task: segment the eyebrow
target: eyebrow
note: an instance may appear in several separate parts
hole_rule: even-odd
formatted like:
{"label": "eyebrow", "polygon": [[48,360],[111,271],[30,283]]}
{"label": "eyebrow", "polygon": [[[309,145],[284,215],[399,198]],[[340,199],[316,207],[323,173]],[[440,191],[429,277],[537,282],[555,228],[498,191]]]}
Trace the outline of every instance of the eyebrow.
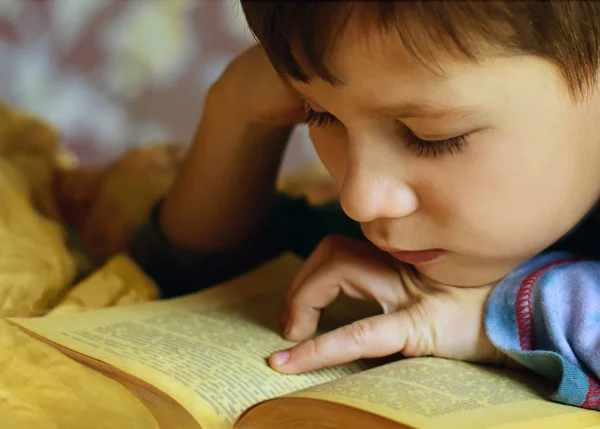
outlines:
{"label": "eyebrow", "polygon": [[[467,117],[478,111],[478,106],[437,107],[434,107],[425,103],[405,103],[397,106],[389,106],[377,107],[372,110],[375,116],[390,117],[398,119],[411,119],[427,117],[438,119],[448,117]],[[300,94],[304,100],[322,109],[319,104],[301,94]]]}
{"label": "eyebrow", "polygon": [[394,117],[400,119],[409,119],[425,117],[440,118],[451,116],[458,117],[465,117],[471,115],[477,110],[477,106],[438,107],[434,107],[427,104],[411,103],[406,103],[398,106],[387,106],[374,109],[374,113],[379,116],[385,116]]}

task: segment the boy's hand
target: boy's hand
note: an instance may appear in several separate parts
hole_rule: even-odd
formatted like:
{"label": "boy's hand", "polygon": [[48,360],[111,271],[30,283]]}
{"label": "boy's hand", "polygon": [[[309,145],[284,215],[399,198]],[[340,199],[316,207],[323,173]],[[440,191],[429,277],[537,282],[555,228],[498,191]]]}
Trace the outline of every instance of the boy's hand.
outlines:
{"label": "boy's hand", "polygon": [[62,218],[77,229],[86,252],[94,263],[100,265],[116,253],[124,251],[133,233],[144,221],[154,204],[170,187],[187,151],[185,146],[164,143],[128,151],[124,156],[107,167],[95,169],[76,168],[56,171],[54,194],[59,204]]}
{"label": "boy's hand", "polygon": [[304,102],[299,96],[276,72],[260,45],[255,45],[234,59],[211,89],[210,94],[225,102],[229,111],[234,119],[254,123],[262,123],[277,126],[292,126],[304,120]]}
{"label": "boy's hand", "polygon": [[[323,241],[302,267],[289,290],[285,334],[288,339],[302,342],[289,350],[274,354],[269,359],[269,364],[278,371],[285,373],[300,373],[365,358],[383,357],[399,352],[408,357],[433,356],[480,362],[505,363],[506,357],[493,347],[483,329],[484,306],[493,285],[471,288],[463,288],[439,284],[423,278],[410,266],[402,263],[368,243],[331,235]],[[314,338],[309,338],[315,333],[321,310],[333,302],[341,291],[352,298],[376,300],[383,308],[384,314],[364,319]]]}

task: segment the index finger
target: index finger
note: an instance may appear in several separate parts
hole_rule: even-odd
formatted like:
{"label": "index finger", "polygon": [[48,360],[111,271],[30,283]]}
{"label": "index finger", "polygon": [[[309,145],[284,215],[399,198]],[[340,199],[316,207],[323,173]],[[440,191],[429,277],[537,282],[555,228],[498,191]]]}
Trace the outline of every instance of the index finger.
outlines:
{"label": "index finger", "polygon": [[324,334],[316,338],[305,341],[287,350],[273,354],[269,358],[269,363],[272,368],[280,372],[291,374],[301,373],[350,362],[363,358],[384,357],[403,350],[413,329],[409,318],[404,311],[379,315],[357,321],[353,323]]}

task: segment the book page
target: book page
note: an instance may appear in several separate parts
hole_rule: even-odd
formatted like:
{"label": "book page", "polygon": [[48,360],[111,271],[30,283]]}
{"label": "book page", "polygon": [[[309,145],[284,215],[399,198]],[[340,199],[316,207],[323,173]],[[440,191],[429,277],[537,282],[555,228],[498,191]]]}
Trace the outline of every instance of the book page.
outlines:
{"label": "book page", "polygon": [[300,263],[296,258],[287,255],[228,284],[186,297],[165,301],[110,308],[65,316],[31,319],[14,319],[16,323],[38,335],[65,347],[116,367],[160,389],[184,406],[205,429],[227,429],[244,409],[257,402],[338,378],[359,371],[359,365],[353,364],[327,369],[304,375],[281,375],[269,368],[265,360],[272,352],[289,347],[294,344],[281,338],[279,324],[284,307],[285,293]]}
{"label": "book page", "polygon": [[[462,429],[466,427],[489,428],[538,428],[542,429],[587,428],[600,418],[596,411],[590,411],[554,403],[545,399],[550,392],[549,386],[541,384],[540,380],[524,373],[438,358],[415,358],[397,362],[372,369],[320,386],[316,386],[287,396],[326,400],[352,406],[405,424],[420,429]],[[541,419],[536,425],[531,422],[535,419]]]}

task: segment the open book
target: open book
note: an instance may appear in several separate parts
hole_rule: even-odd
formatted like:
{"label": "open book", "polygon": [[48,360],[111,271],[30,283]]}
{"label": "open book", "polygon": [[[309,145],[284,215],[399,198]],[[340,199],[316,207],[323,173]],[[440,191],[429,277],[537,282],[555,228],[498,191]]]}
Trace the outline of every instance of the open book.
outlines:
{"label": "open book", "polygon": [[[435,358],[406,359],[374,366],[359,362],[299,375],[281,375],[268,367],[266,357],[274,351],[289,347],[292,343],[283,339],[279,333],[279,323],[284,303],[286,289],[301,263],[295,257],[285,255],[225,284],[186,297],[48,317],[10,319],[27,332],[51,344],[70,357],[122,383],[149,409],[156,421],[156,429],[192,429],[371,428],[442,428],[446,429],[525,428],[589,428],[600,423],[600,414],[553,403],[544,399],[552,388],[530,374]],[[125,269],[131,282],[132,272],[141,280],[150,282],[130,261]],[[106,279],[106,274],[100,270],[89,281]],[[325,315],[331,324],[335,321],[335,306],[333,313]],[[338,323],[345,323],[342,311],[338,311]]]}

